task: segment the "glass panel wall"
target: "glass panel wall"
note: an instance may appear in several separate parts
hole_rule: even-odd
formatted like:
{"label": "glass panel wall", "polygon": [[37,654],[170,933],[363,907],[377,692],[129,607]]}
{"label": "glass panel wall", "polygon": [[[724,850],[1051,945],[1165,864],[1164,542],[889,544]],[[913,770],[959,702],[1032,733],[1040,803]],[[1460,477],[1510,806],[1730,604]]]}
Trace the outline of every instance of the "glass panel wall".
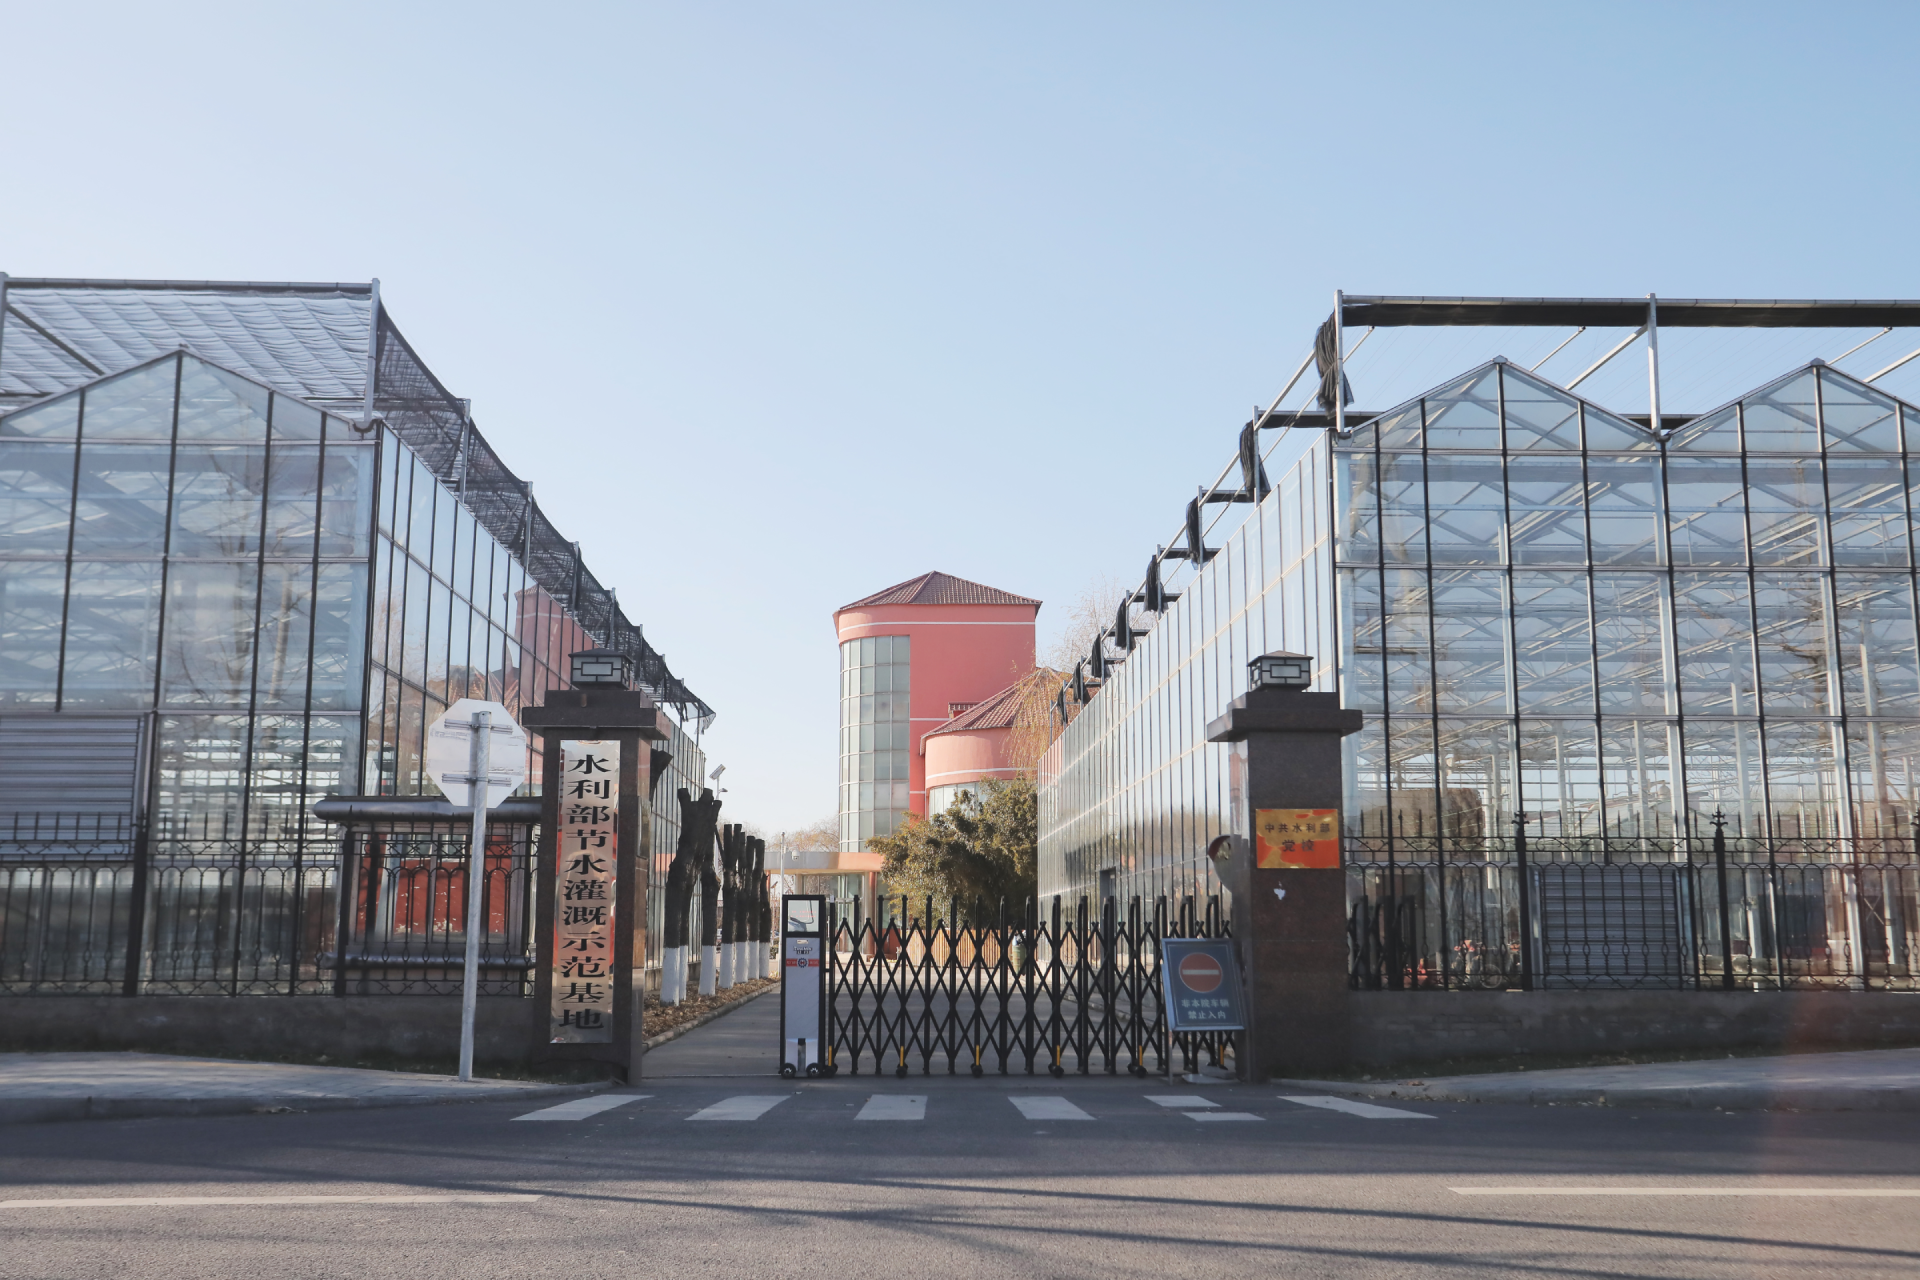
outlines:
{"label": "glass panel wall", "polygon": [[[154,712],[150,751],[158,769],[155,794],[130,797],[132,808],[148,811],[162,857],[169,839],[238,841],[296,858],[315,831],[302,799],[353,786],[356,731],[341,737],[356,715],[313,717],[310,698],[317,683],[325,711],[355,713],[359,710],[366,583],[365,547],[375,446],[341,421],[182,352],[166,356],[0,419],[0,689],[7,705],[55,713]],[[211,738],[232,739],[223,750],[204,746]],[[317,479],[323,467],[331,479],[325,496]]]}
{"label": "glass panel wall", "polygon": [[842,670],[839,810],[842,852],[863,851],[869,838],[891,834],[905,817],[909,802],[910,773],[910,637],[878,635],[841,643]]}
{"label": "glass panel wall", "polygon": [[[339,419],[179,351],[0,418],[0,695],[14,731],[32,736],[37,715],[50,742],[89,717],[139,715],[148,766],[108,808],[148,832],[144,946],[132,979],[143,989],[187,993],[290,992],[314,984],[313,959],[327,924],[336,841],[308,813],[320,794],[354,789],[358,765],[374,444]],[[7,797],[12,819],[58,827],[74,818],[19,794]],[[110,915],[124,930],[134,880],[116,871]],[[93,847],[86,857],[132,857],[132,845]]]}
{"label": "glass panel wall", "polygon": [[[1223,892],[1205,857],[1206,844],[1229,824],[1229,749],[1205,742],[1205,725],[1247,687],[1246,664],[1251,657],[1281,648],[1315,657],[1315,690],[1334,689],[1336,660],[1353,672],[1355,699],[1377,698],[1389,666],[1427,663],[1424,611],[1409,614],[1410,581],[1353,583],[1336,603],[1332,580],[1331,520],[1327,500],[1333,456],[1322,439],[1280,477],[1267,497],[1159,617],[1110,675],[1040,762],[1040,895],[1096,895],[1105,871],[1122,906],[1132,897],[1203,895]],[[1340,525],[1343,546],[1367,548],[1377,564],[1384,540],[1395,563],[1414,555],[1423,563],[1422,522],[1404,514],[1420,506],[1418,454],[1410,467],[1360,455],[1347,458],[1338,482],[1394,498],[1384,518],[1378,502],[1344,508]],[[1341,647],[1335,645],[1336,607],[1351,620]],[[1367,750],[1377,749],[1378,726],[1370,719]]]}

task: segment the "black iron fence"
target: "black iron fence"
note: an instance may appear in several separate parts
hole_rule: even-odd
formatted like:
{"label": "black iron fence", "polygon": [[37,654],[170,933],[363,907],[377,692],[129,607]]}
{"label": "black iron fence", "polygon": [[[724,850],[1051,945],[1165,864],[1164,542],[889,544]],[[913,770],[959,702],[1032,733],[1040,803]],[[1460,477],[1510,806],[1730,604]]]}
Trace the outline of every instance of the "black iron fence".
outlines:
{"label": "black iron fence", "polygon": [[887,903],[881,917],[865,918],[856,899],[850,915],[829,907],[826,1050],[828,1070],[931,1074],[939,1066],[949,1073],[1108,1073],[1155,1074],[1219,1064],[1230,1035],[1169,1035],[1161,983],[1159,941],[1166,937],[1227,937],[1219,899],[1160,899],[1146,907],[1135,897],[1122,913],[1111,897],[1096,911],[1084,897],[1069,911],[1057,897],[1045,913],[1030,899],[1024,911],[978,911],[965,920],[953,907],[942,918],[928,901],[917,911],[904,898]]}
{"label": "black iron fence", "polygon": [[1351,982],[1357,988],[1421,990],[1599,988],[1920,990],[1920,856],[1907,841],[1810,835],[1759,839],[1727,834],[1528,839],[1523,829],[1506,840],[1426,842],[1349,834],[1346,841]]}
{"label": "black iron fence", "polygon": [[[448,831],[354,832],[349,838],[240,839],[217,829],[45,816],[0,826],[0,994],[173,994],[177,995],[438,994],[458,992],[465,945],[468,837]],[[525,827],[494,829],[486,854],[482,975],[484,993],[529,994],[531,987],[531,852]],[[341,895],[343,855],[349,894]]]}
{"label": "black iron fence", "polygon": [[[343,994],[455,994],[461,990],[468,923],[470,835],[445,831],[383,832],[355,830],[349,839],[345,872],[350,891],[340,903],[339,935],[347,944],[317,957]],[[533,979],[533,860],[528,828],[491,828],[484,857],[481,914],[480,995],[531,996]]]}

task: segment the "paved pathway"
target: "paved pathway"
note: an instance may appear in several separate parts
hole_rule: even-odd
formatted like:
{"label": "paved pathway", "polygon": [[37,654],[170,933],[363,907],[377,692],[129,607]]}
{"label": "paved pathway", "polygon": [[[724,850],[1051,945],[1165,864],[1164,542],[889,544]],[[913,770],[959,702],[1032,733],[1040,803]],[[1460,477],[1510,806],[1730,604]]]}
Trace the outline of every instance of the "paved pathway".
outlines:
{"label": "paved pathway", "polygon": [[302,1111],[564,1096],[599,1089],[605,1085],[556,1085],[486,1079],[463,1083],[453,1076],[320,1066],[266,1063],[134,1053],[47,1053],[43,1054],[0,1054],[0,1123],[170,1115],[205,1115],[290,1110]]}
{"label": "paved pathway", "polygon": [[712,1021],[646,1053],[642,1065],[642,1078],[710,1076],[758,1076],[777,1080],[778,1044],[781,1011],[778,986],[729,1009]]}
{"label": "paved pathway", "polygon": [[1342,1096],[1459,1102],[1824,1111],[1853,1110],[1920,1111],[1920,1049],[1893,1049],[1516,1072],[1378,1082],[1282,1081],[1303,1091]]}

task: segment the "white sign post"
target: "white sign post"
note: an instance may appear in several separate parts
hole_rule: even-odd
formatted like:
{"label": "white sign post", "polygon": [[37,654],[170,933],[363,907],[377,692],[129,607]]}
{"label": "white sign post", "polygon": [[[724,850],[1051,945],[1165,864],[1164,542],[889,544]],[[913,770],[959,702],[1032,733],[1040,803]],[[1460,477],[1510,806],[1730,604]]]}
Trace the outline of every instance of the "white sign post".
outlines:
{"label": "white sign post", "polygon": [[423,762],[430,778],[453,805],[470,808],[472,825],[469,863],[459,1080],[472,1081],[480,942],[486,922],[483,917],[486,813],[527,779],[527,736],[504,705],[491,701],[460,699],[429,727]]}

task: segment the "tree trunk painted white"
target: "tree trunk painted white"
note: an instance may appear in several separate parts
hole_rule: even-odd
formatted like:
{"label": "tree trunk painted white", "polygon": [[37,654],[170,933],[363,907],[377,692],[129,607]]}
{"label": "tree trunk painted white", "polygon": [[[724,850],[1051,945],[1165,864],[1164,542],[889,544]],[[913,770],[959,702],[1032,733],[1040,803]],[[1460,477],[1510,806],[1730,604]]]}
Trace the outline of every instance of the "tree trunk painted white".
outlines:
{"label": "tree trunk painted white", "polygon": [[687,948],[683,946],[664,949],[663,955],[661,992],[662,1005],[673,1005],[681,1002],[686,998],[687,976]]}
{"label": "tree trunk painted white", "polygon": [[705,996],[716,994],[720,948],[718,944],[702,948],[700,971],[699,994]]}

